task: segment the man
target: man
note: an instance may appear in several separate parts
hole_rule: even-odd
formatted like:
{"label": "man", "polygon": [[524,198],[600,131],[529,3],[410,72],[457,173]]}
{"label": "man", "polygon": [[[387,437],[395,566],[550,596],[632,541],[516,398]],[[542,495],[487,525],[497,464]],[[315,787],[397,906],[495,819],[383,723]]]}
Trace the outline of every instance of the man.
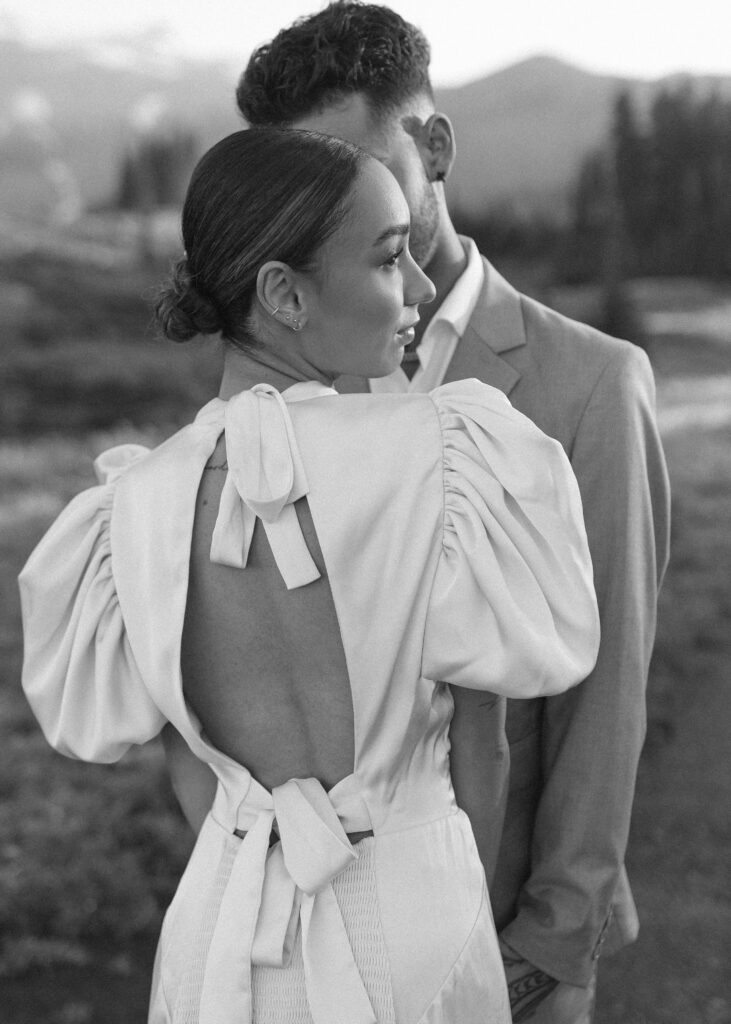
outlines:
{"label": "man", "polygon": [[[636,938],[637,919],[623,864],[638,760],[645,729],[644,691],[654,635],[657,590],[666,564],[668,533],[668,481],[654,418],[654,386],[648,359],[639,349],[564,318],[515,291],[477,251],[473,242],[456,235],[443,190],[456,154],[450,119],[435,110],[428,72],[429,45],[420,32],[386,7],[343,1],[296,23],[253,54],[236,92],[240,108],[249,125],[278,124],[345,137],[372,153],[394,173],[412,210],[410,249],[436,285],[437,300],[421,309],[420,333],[401,370],[383,380],[340,379],[340,390],[425,391],[446,382],[474,376],[504,391],[515,406],[566,447],[581,489],[602,621],[602,645],[595,672],[580,686],[562,697],[514,702],[456,689],[452,730],[452,770],[458,802],[470,815],[487,876],[508,979],[514,1020],[538,1024],[585,1024],[592,1021],[597,959],[604,943],[615,948]],[[211,802],[205,785],[198,810],[193,809],[192,779],[182,779],[180,752],[171,760],[176,789],[192,820]]]}

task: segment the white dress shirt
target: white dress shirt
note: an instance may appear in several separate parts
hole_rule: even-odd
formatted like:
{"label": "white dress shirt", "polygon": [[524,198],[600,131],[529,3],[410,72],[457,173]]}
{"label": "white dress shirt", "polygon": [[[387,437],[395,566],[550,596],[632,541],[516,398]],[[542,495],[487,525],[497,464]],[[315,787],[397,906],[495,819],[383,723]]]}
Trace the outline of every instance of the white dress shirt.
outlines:
{"label": "white dress shirt", "polygon": [[371,393],[426,393],[441,385],[458,343],[473,313],[484,283],[484,266],[476,245],[472,239],[460,237],[467,259],[467,265],[444,300],[426,329],[416,351],[420,361],[411,381],[401,367],[388,376],[369,379]]}

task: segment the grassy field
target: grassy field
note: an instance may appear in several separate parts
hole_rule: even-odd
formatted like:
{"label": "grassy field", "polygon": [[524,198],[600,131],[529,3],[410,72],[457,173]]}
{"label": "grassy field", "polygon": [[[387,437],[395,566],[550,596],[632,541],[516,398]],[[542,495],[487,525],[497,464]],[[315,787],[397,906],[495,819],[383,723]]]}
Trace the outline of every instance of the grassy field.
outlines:
{"label": "grassy field", "polygon": [[[143,294],[149,285],[141,277],[113,275],[27,261],[0,269],[0,298],[7,338],[0,378],[3,438],[0,451],[0,1024],[135,1024],[144,1019],[150,962],[159,921],[190,847],[190,838],[175,806],[155,743],[111,767],[86,766],[60,758],[46,747],[19,690],[21,636],[15,577],[36,540],[69,498],[93,481],[92,455],[123,439],[154,445],[212,393],[217,367],[200,347],[183,351],[151,340]],[[729,1024],[731,1017],[727,951],[731,945],[731,901],[728,890],[729,790],[726,750],[731,700],[729,665],[731,651],[731,337],[712,329],[708,310],[730,300],[726,292],[689,292],[681,303],[677,287],[646,286],[640,297],[650,325],[648,347],[658,378],[660,417],[674,490],[673,556],[661,601],[658,641],[650,680],[648,740],[642,760],[628,862],[643,925],[639,943],[603,964],[597,1024]],[[681,312],[681,331],[662,310]]]}
{"label": "grassy field", "polygon": [[[601,965],[598,1024],[729,1024],[731,1020],[731,975],[728,968],[731,943],[731,891],[729,887],[728,851],[731,846],[731,781],[728,768],[728,738],[731,719],[731,377],[726,376],[725,423],[712,399],[714,379],[708,380],[708,404],[684,403],[687,422],[681,427],[676,387],[662,387],[666,448],[674,491],[673,555],[661,599],[658,636],[650,679],[648,736],[641,760],[627,862],[642,925],[639,942]],[[693,380],[687,380],[686,397],[694,396]]]}

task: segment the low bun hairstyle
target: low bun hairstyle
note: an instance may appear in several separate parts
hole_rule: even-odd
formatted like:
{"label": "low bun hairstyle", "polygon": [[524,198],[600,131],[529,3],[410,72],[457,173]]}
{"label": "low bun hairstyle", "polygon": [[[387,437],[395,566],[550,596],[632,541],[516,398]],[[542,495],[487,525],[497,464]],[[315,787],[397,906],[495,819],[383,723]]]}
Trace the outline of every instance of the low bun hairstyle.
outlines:
{"label": "low bun hairstyle", "polygon": [[256,346],[249,322],[258,271],[269,259],[285,262],[295,270],[306,270],[314,264],[319,248],[341,223],[349,207],[348,199],[367,154],[349,143],[314,132],[280,128],[254,128],[235,133],[218,142],[201,158],[193,173],[183,208],[182,227],[185,255],[175,264],[170,279],[162,288],[155,307],[156,320],[165,336],[175,341],[184,342],[199,334],[220,334],[227,340],[243,348]]}
{"label": "low bun hairstyle", "polygon": [[182,257],[174,265],[169,282],[162,290],[156,306],[156,315],[160,328],[167,337],[173,340],[182,342],[200,334],[214,334],[223,330],[223,323],[215,305],[198,291],[193,283],[189,272],[187,257]]}

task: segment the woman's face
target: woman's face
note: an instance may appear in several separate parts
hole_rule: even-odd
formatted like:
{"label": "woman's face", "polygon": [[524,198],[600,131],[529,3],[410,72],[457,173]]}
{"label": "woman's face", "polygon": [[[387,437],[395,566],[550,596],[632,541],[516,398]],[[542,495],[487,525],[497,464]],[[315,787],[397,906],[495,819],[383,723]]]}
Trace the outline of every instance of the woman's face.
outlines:
{"label": "woman's face", "polygon": [[302,277],[307,306],[306,328],[299,337],[305,358],[332,379],[342,374],[372,377],[387,376],[400,365],[404,346],[413,339],[413,327],[418,319],[417,304],[434,299],[435,288],[411,257],[408,246],[409,212],[405,199],[393,175],[375,159],[368,159],[363,166],[350,198],[350,209],[340,227],[321,247],[316,268]]}

